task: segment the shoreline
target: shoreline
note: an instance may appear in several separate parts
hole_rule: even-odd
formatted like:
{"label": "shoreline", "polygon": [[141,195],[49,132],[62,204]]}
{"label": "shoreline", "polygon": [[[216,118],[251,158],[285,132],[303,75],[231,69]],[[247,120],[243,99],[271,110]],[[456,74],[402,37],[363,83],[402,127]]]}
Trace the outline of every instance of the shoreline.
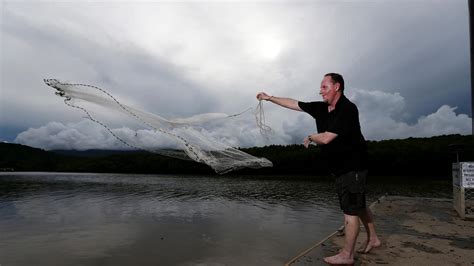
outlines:
{"label": "shoreline", "polygon": [[[376,265],[380,264],[397,265],[459,265],[474,264],[474,238],[472,234],[474,230],[474,221],[462,220],[454,209],[452,199],[442,198],[429,198],[394,196],[384,196],[370,205],[374,215],[379,236],[382,241],[382,246],[373,250],[368,254],[355,254],[355,265]],[[294,260],[290,260],[286,265],[324,265],[322,258],[337,253],[338,249],[342,247],[344,239],[343,234],[336,234],[337,230],[318,246]],[[356,246],[356,251],[365,239],[365,231],[362,226]]]}

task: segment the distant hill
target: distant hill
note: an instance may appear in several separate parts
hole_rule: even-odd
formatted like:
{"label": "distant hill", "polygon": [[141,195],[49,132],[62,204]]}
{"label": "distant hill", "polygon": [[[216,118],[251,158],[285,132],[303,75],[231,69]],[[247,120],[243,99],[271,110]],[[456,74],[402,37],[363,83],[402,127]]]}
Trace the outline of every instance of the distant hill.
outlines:
{"label": "distant hill", "polygon": [[29,171],[47,171],[70,172],[127,173],[157,173],[161,174],[176,173],[213,173],[212,169],[202,164],[189,160],[183,160],[162,156],[144,151],[91,150],[82,151],[70,150],[58,150],[48,151],[19,144],[7,143],[0,143],[0,170]]}
{"label": "distant hill", "polygon": [[44,171],[54,171],[56,168],[56,164],[59,159],[59,157],[53,153],[40,149],[34,148],[27,146],[19,144],[4,143],[0,143],[0,169],[11,169],[23,171],[24,170],[26,171],[38,169]]}
{"label": "distant hill", "polygon": [[[62,150],[47,151],[18,144],[6,143],[0,143],[0,170],[11,169],[18,171],[106,172],[123,173],[185,174],[215,174],[209,166],[192,161],[175,159],[141,151],[91,150],[84,151]],[[474,161],[474,136],[447,135],[428,138],[412,138],[397,140],[368,141],[370,160],[369,170],[373,176],[385,176],[450,177],[452,164],[456,159],[456,150],[461,161]],[[270,145],[272,146],[247,148],[242,150],[258,157],[265,157],[273,162],[274,167],[257,169],[243,169],[230,174],[285,175],[293,176],[300,175],[322,176],[327,174],[327,164],[319,148],[315,145],[306,150],[302,145]]]}

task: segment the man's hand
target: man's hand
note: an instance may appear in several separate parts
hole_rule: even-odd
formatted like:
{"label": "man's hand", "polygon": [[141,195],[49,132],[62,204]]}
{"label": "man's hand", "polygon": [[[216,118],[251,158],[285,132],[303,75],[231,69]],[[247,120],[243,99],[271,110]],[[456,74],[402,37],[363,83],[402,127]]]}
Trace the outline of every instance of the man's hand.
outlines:
{"label": "man's hand", "polygon": [[264,92],[259,92],[256,97],[259,101],[266,100],[283,107],[298,111],[302,111],[298,104],[298,101],[290,98],[271,96]]}
{"label": "man's hand", "polygon": [[304,138],[303,143],[304,147],[307,148],[308,148],[311,143],[313,142],[311,138],[311,135],[307,136],[309,137]]}
{"label": "man's hand", "polygon": [[264,100],[269,100],[272,96],[269,95],[264,92],[261,92],[256,95],[258,96],[256,96],[259,101]]}

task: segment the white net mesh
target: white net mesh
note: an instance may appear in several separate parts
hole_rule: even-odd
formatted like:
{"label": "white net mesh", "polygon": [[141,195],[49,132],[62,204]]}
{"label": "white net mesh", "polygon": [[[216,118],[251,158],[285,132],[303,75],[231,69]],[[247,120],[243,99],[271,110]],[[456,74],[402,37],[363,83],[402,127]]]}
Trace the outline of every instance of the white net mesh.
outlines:
{"label": "white net mesh", "polygon": [[[167,119],[123,104],[108,92],[98,87],[85,84],[74,84],[61,82],[55,79],[44,79],[47,85],[56,89],[56,95],[63,97],[66,105],[81,110],[86,114],[86,118],[100,125],[124,145],[130,148],[143,150],[154,153],[181,159],[191,159],[208,165],[220,174],[247,167],[254,168],[271,167],[272,163],[267,158],[258,158],[225,144],[214,137],[212,133],[205,129],[202,125],[219,121],[225,121],[229,118],[239,116],[246,112],[231,115],[220,113],[207,113],[185,118]],[[262,135],[266,136],[272,131],[265,123],[262,104],[260,101],[254,112],[257,124]],[[122,131],[113,130],[114,127],[122,127],[127,129]],[[128,131],[134,131],[134,134],[124,134]]]}

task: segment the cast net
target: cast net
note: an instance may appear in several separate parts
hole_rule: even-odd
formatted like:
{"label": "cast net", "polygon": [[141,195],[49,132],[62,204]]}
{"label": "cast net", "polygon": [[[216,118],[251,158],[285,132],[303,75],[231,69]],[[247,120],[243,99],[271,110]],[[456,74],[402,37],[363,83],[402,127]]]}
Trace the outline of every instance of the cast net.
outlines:
{"label": "cast net", "polygon": [[[232,118],[240,116],[252,109],[254,114],[257,126],[263,136],[268,138],[272,131],[265,123],[262,102],[259,102],[256,108],[250,108],[243,112],[230,115],[222,113],[206,113],[184,118],[178,118],[168,119],[124,104],[106,90],[92,85],[67,83],[52,79],[45,79],[44,82],[49,86],[57,90],[56,95],[63,97],[66,105],[82,111],[86,118],[100,125],[124,146],[131,149],[143,150],[153,153],[180,159],[191,160],[207,164],[220,174],[247,167],[252,168],[271,167],[272,163],[267,158],[258,158],[233,147],[222,140],[222,136],[217,136],[208,128],[215,128],[220,124]],[[214,125],[211,127],[205,127],[210,124]]]}

